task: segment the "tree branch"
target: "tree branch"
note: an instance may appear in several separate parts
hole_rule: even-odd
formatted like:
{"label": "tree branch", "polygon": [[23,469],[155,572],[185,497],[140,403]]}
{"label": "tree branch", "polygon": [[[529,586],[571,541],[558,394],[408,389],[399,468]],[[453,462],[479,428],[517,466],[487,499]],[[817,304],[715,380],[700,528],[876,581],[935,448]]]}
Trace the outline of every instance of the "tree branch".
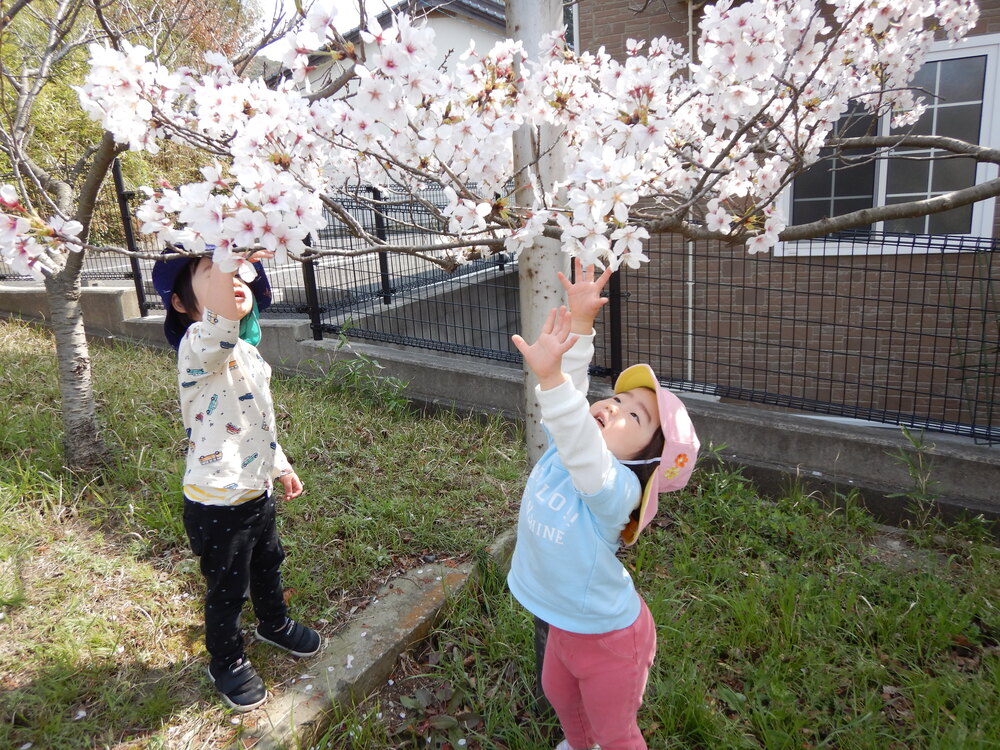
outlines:
{"label": "tree branch", "polygon": [[830,138],[826,145],[832,148],[851,150],[869,148],[887,149],[896,148],[923,148],[944,150],[959,155],[971,157],[981,162],[1000,164],[1000,149],[989,148],[957,139],[942,136],[924,135],[914,135],[884,136],[870,135],[845,138]]}
{"label": "tree branch", "polygon": [[931,198],[903,203],[869,208],[805,224],[789,226],[778,236],[781,241],[809,239],[886,220],[917,217],[946,211],[1000,195],[1000,177],[967,188]]}
{"label": "tree branch", "polygon": [[306,101],[310,103],[329,97],[341,90],[351,80],[356,77],[353,64],[351,65],[335,80],[321,89],[305,97]]}
{"label": "tree branch", "polygon": [[32,2],[32,0],[16,0],[9,10],[0,17],[0,32],[10,24],[18,13]]}
{"label": "tree branch", "polygon": [[96,150],[78,197],[77,210],[74,219],[84,225],[80,236],[84,238],[88,236],[90,227],[101,186],[110,169],[114,158],[126,148],[115,143],[113,137],[109,132],[105,131],[100,144]]}

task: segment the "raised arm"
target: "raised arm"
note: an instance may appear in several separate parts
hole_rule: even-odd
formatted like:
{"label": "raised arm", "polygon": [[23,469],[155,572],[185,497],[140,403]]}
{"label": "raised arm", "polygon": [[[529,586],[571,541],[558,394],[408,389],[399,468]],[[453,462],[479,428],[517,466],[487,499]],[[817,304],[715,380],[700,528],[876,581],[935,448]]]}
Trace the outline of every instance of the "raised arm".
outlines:
{"label": "raised arm", "polygon": [[512,341],[522,354],[526,363],[538,379],[540,389],[544,391],[555,388],[568,380],[568,376],[562,371],[562,357],[573,345],[579,337],[571,332],[572,323],[570,311],[564,306],[550,311],[537,340],[530,345],[518,334],[512,335]]}
{"label": "raised arm", "polygon": [[[586,363],[578,368],[572,362],[573,356],[564,356],[573,349],[578,339],[587,342],[587,352],[592,351],[589,335],[592,329],[593,313],[582,312],[576,323],[587,323],[587,334],[573,333],[574,320],[571,312],[564,307],[550,311],[538,339],[530,346],[521,336],[512,336],[513,342],[524,357],[526,363],[539,380],[538,397],[543,420],[576,489],[588,496],[597,493],[605,484],[612,467],[611,456],[590,413],[584,388],[580,388],[567,370],[582,370],[581,380],[586,383]],[[578,305],[578,309],[599,309],[600,303],[591,303],[589,307]],[[584,297],[592,298],[591,289]],[[577,287],[577,292],[585,287]]]}

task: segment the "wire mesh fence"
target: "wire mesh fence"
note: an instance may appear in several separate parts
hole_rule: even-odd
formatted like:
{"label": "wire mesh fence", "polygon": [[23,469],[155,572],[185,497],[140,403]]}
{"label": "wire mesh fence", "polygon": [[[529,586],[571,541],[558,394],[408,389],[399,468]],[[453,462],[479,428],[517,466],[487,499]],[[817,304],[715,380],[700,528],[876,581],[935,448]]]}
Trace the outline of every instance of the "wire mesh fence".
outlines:
{"label": "wire mesh fence", "polygon": [[[519,362],[519,356],[508,338],[515,331],[519,314],[516,264],[505,253],[466,262],[454,271],[447,271],[417,255],[381,252],[361,258],[326,258],[316,263],[316,278],[321,310],[319,324],[323,331],[358,338],[458,353],[507,362]],[[345,203],[357,221],[385,241],[417,249],[429,245],[437,237],[425,229],[434,227],[438,220],[427,204],[442,206],[446,198],[439,188],[422,191],[419,202],[410,200],[392,201],[377,193],[374,197],[383,202],[377,212],[369,204]],[[359,241],[340,228],[318,233],[316,249],[338,248],[350,251],[360,250]]]}
{"label": "wire mesh fence", "polygon": [[799,257],[754,256],[720,243],[687,241],[670,235],[653,238],[648,252],[653,262],[642,273],[621,275],[622,357],[626,363],[648,361],[664,381],[689,391],[831,415],[898,424],[965,435],[987,442],[1000,441],[997,374],[1000,367],[1000,307],[996,245],[992,239],[965,239],[856,232],[827,239],[827,255]]}

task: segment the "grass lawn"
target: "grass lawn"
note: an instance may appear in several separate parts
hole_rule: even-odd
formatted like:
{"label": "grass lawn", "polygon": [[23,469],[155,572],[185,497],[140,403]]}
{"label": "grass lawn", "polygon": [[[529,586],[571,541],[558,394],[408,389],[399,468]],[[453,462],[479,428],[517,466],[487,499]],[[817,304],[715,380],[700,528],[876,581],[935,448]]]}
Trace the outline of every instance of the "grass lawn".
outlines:
{"label": "grass lawn", "polygon": [[[183,435],[177,403],[175,366],[172,354],[119,344],[92,344],[95,383],[107,440],[116,457],[102,478],[74,477],[62,469],[62,442],[53,342],[48,333],[20,322],[0,322],[0,748],[167,747],[225,747],[239,732],[207,681],[200,606],[203,583],[183,532],[180,484],[183,471]],[[304,495],[278,508],[285,552],[284,581],[293,614],[331,634],[389,578],[431,554],[438,560],[467,557],[513,523],[526,469],[521,436],[506,422],[445,415],[419,416],[407,411],[398,384],[377,379],[371,367],[344,365],[322,380],[274,376],[273,383],[280,439],[307,488]],[[286,661],[265,646],[253,645],[248,654],[273,690],[288,672]]]}
{"label": "grass lawn", "polygon": [[[699,470],[692,490],[661,503],[660,524],[624,556],[657,622],[658,651],[639,721],[651,748],[777,748],[957,749],[1000,748],[1000,552],[979,540],[981,529],[975,522],[948,535],[922,533],[908,537],[879,528],[857,507],[833,515],[795,492],[764,503],[737,472]],[[320,748],[551,748],[562,738],[556,723],[543,715],[533,699],[532,621],[505,590],[503,568],[482,559],[479,585],[453,598],[443,623],[427,647],[404,662],[379,694],[339,717]]]}
{"label": "grass lawn", "polygon": [[[904,536],[888,534],[846,497],[847,511],[831,513],[797,492],[765,502],[739,474],[704,462],[689,490],[662,501],[659,522],[624,556],[657,621],[658,652],[640,719],[651,748],[1000,748],[1000,556],[976,523]],[[183,464],[172,356],[117,344],[92,347],[99,399],[116,460],[102,479],[74,478],[61,469],[61,443],[51,337],[23,323],[0,323],[0,747],[67,748],[239,747],[239,727],[217,701],[205,676],[199,605],[201,579],[183,536],[178,488]],[[396,385],[378,380],[368,368],[344,366],[322,380],[276,377],[273,384],[284,444],[306,485],[306,495],[280,508],[292,611],[334,633],[354,607],[364,607],[376,587],[396,572],[423,559],[476,556],[481,571],[476,583],[451,598],[441,625],[424,648],[403,658],[390,683],[357,707],[342,709],[318,745],[323,748],[519,748],[551,748],[561,738],[555,723],[535,702],[531,619],[505,591],[503,569],[478,551],[513,522],[526,470],[520,437],[502,421],[415,415],[404,410]],[[252,645],[250,654],[271,686],[281,683],[282,661]]]}

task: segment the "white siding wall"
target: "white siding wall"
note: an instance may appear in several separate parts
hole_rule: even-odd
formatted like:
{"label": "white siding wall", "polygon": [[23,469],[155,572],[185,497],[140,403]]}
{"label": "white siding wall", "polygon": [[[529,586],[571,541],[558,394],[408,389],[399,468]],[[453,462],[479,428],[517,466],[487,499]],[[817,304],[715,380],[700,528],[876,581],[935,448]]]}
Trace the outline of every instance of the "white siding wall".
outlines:
{"label": "white siding wall", "polygon": [[[428,22],[435,32],[435,45],[438,51],[438,62],[442,62],[451,50],[452,52],[448,59],[448,68],[453,67],[458,58],[468,49],[470,42],[474,41],[477,52],[484,54],[499,40],[505,37],[503,32],[463,17],[451,17],[441,13],[433,13],[428,18]],[[314,90],[324,83],[339,76],[343,69],[343,63],[336,63],[334,68],[329,62],[318,66],[308,77]]]}

